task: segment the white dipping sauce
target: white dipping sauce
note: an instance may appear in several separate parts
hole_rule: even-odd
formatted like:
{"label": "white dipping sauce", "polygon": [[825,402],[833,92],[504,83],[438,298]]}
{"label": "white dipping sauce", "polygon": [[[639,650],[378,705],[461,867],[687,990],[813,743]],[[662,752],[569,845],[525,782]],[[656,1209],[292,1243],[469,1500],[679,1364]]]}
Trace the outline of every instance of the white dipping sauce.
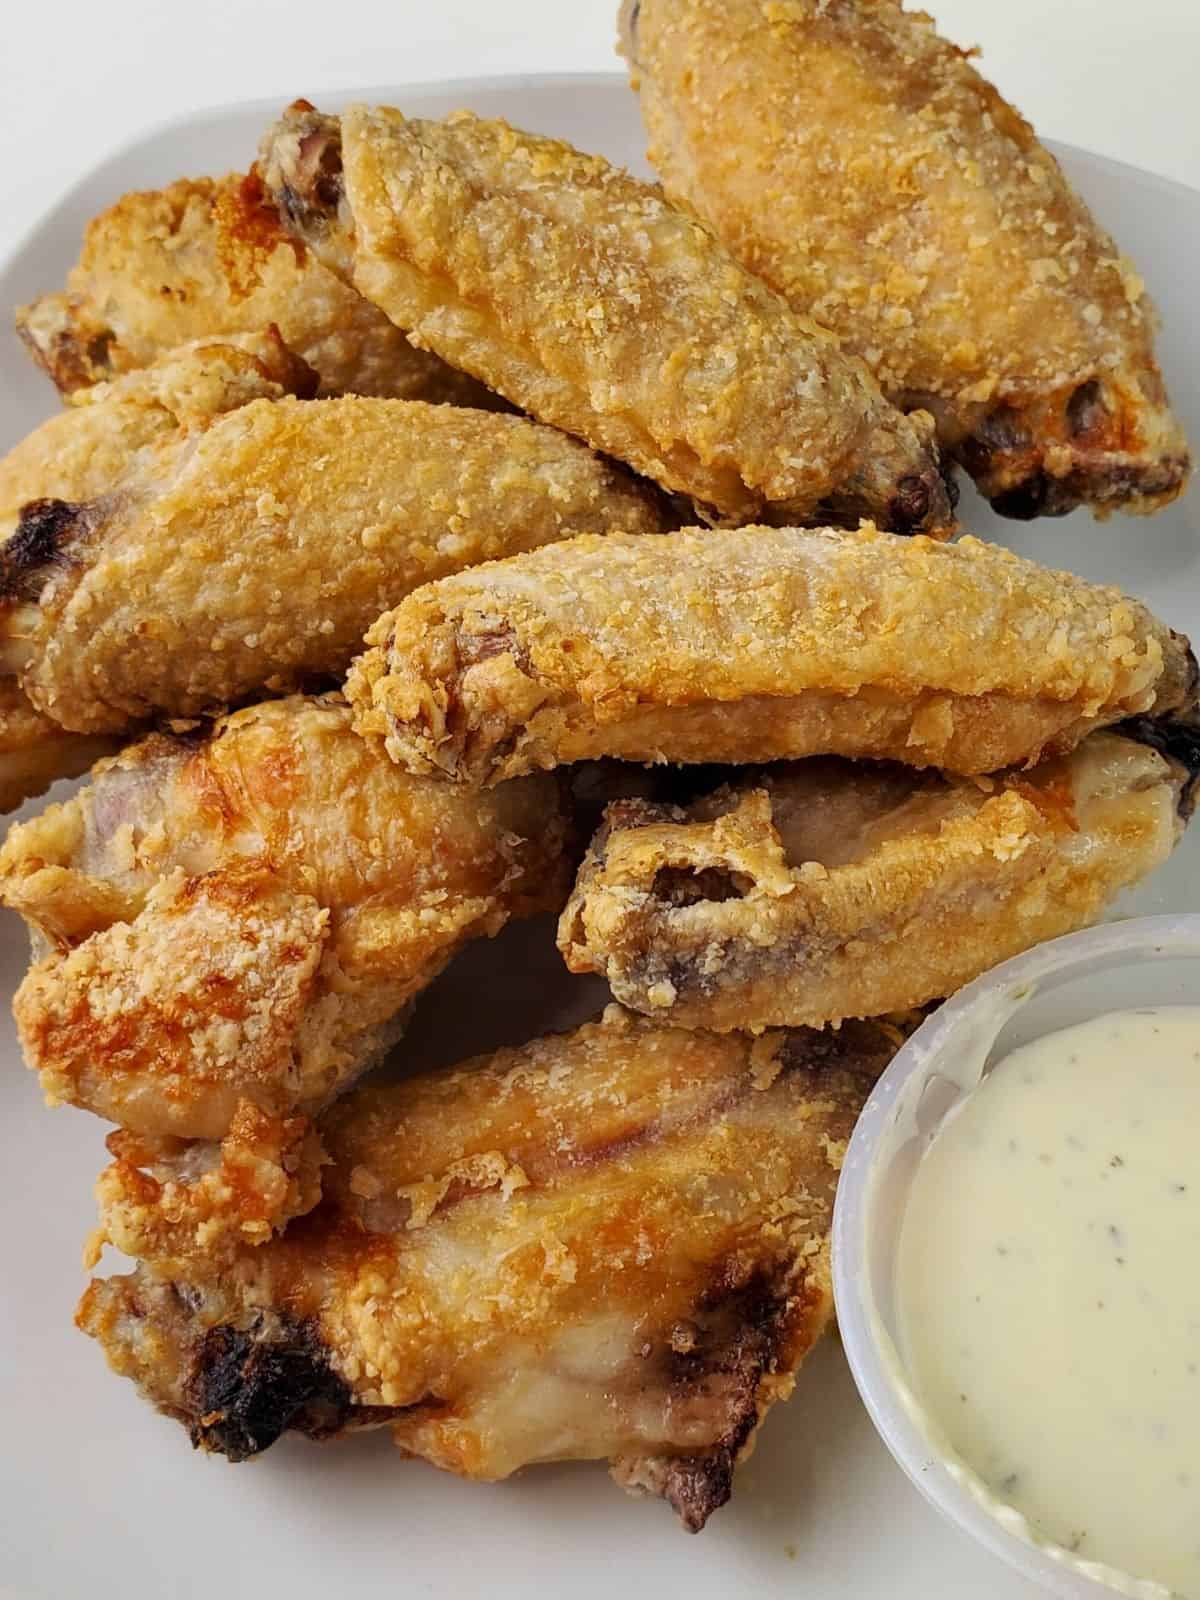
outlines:
{"label": "white dipping sauce", "polygon": [[1022,1514],[1034,1532],[1088,1562],[1100,1562],[1200,1600],[1200,1006],[1111,1013],[1044,1037],[1004,1057],[942,1127],[917,1170],[901,1232],[895,1280],[901,1349],[915,1394],[955,1452],[999,1501]]}

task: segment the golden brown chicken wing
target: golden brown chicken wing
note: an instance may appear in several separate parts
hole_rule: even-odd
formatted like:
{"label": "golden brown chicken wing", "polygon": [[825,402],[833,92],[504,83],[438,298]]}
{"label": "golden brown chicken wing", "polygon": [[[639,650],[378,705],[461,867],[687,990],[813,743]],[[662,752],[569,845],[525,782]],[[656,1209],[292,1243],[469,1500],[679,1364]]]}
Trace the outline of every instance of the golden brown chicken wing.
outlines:
{"label": "golden brown chicken wing", "polygon": [[1195,703],[1197,666],[1187,644],[1132,599],[969,538],[951,546],[884,534],[867,525],[857,531],[784,529],[686,530],[651,540],[581,538],[430,584],[378,621],[346,685],[360,726],[409,769],[478,784],[603,754],[638,761],[743,763],[818,754],[888,759],[971,774],[1037,760],[1043,751],[1069,750],[1088,730],[1153,708],[1160,715]]}
{"label": "golden brown chicken wing", "polygon": [[15,529],[22,504],[53,498],[76,502],[107,494],[131,470],[147,447],[175,438],[180,430],[205,426],[221,413],[235,410],[257,398],[278,399],[285,394],[310,397],[316,389],[316,374],[286,347],[274,329],[261,333],[198,341],[178,347],[147,366],[111,381],[76,391],[67,407],[33,430],[0,461],[0,537],[7,538]]}
{"label": "golden brown chicken wing", "polygon": [[891,400],[933,412],[943,446],[969,471],[998,511],[1017,517],[1064,513],[1083,503],[1097,511],[1152,511],[1179,494],[1190,470],[1186,441],[1169,405],[1153,349],[1154,313],[1135,269],[1098,225],[1028,125],[955,47],[935,34],[932,17],[891,0],[623,0],[622,33],[650,138],[650,155],[671,197],[706,220],[740,261],[865,358]]}
{"label": "golden brown chicken wing", "polygon": [[[202,1253],[173,1279],[139,1271],[91,1284],[78,1311],[79,1326],[101,1342],[111,1366],[187,1427],[195,1443],[239,1460],[265,1449],[287,1429],[317,1437],[388,1422],[402,1451],[469,1478],[495,1480],[533,1463],[566,1459],[607,1459],[619,1483],[665,1496],[692,1531],[729,1498],[732,1473],[772,1403],[789,1395],[800,1363],[831,1317],[829,1229],[837,1171],[859,1107],[902,1036],[882,1023],[851,1023],[834,1032],[783,1031],[751,1039],[659,1028],[612,1008],[601,1022],[391,1087],[362,1088],[325,1116],[320,1131],[331,1156],[322,1204],[279,1237],[213,1271]],[[111,1178],[137,1186],[136,1166]]]}
{"label": "golden brown chicken wing", "polygon": [[286,235],[255,173],[217,179],[182,179],[160,191],[130,193],[89,223],[79,261],[69,274],[65,293],[46,295],[17,312],[18,332],[63,394],[147,365],[176,345],[216,335],[261,331],[276,324],[286,344],[317,369],[323,394],[348,392],[488,407],[498,403],[481,385],[413,346],[380,311],[352,291]]}
{"label": "golden brown chicken wing", "polygon": [[[77,393],[72,405],[37,428],[0,461],[0,590],[10,591],[10,609],[18,606],[29,590],[23,576],[52,554],[58,526],[73,516],[76,504],[107,493],[138,464],[143,453],[255,398],[312,393],[317,376],[271,332],[184,346],[142,370]],[[13,677],[0,677],[0,810],[12,810],[59,778],[76,776],[117,745],[110,737],[70,733],[32,705]]]}
{"label": "golden brown chicken wing", "polygon": [[50,1101],[80,1104],[139,1133],[217,1139],[226,1133],[242,1100],[274,1116],[315,1112],[383,1054],[398,1035],[403,1009],[467,940],[496,933],[510,917],[560,908],[566,893],[565,816],[556,781],[544,778],[478,794],[407,776],[353,733],[345,703],[332,696],[268,702],[222,719],[208,733],[152,736],[99,768],[89,788],[11,831],[0,853],[0,901],[26,918],[38,958],[17,992],[14,1007],[21,1041]]}
{"label": "golden brown chicken wing", "polygon": [[320,116],[301,101],[268,133],[263,145],[264,179],[296,237],[427,347],[476,375],[528,412],[588,441],[723,519],[807,522],[871,515],[902,532],[949,530],[953,518],[926,417],[903,419],[886,403],[861,363],[845,359],[831,336],[788,310],[781,299],[734,261],[708,231],[665,204],[657,190],[567,145],[462,113],[442,122],[411,120],[388,108],[353,107],[340,119]]}
{"label": "golden brown chicken wing", "polygon": [[818,759],[766,769],[740,778],[684,810],[635,800],[614,803],[586,859],[559,927],[559,944],[570,970],[601,972],[621,1002],[667,1023],[721,1029],[822,1024],[914,1007],[943,997],[1010,955],[1094,921],[1116,894],[1165,860],[1183,829],[1192,773],[1133,739],[1103,731],[1092,734],[1070,754],[994,780],[953,779],[900,767]]}
{"label": "golden brown chicken wing", "polygon": [[425,403],[355,397],[310,401],[260,399],[215,419],[200,433],[174,433],[133,456],[114,493],[81,504],[42,500],[26,508],[17,531],[0,553],[0,663],[16,673],[33,703],[68,728],[87,732],[123,730],[155,712],[188,716],[261,692],[302,686],[316,675],[341,674],[379,612],[424,581],[495,556],[526,550],[577,531],[655,533],[665,525],[656,493],[571,439],[525,419]]}

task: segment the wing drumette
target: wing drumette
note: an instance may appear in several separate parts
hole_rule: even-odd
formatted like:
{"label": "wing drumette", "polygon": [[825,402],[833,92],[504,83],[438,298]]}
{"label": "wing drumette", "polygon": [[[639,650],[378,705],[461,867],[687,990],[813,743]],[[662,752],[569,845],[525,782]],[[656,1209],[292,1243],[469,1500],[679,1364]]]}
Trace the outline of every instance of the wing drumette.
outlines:
{"label": "wing drumette", "polygon": [[687,530],[652,540],[582,538],[427,585],[376,624],[346,686],[363,732],[383,737],[392,756],[412,770],[478,784],[603,754],[635,761],[747,763],[816,754],[887,759],[970,774],[993,771],[1073,746],[1089,729],[1152,709],[1160,716],[1195,704],[1196,663],[1186,643],[1132,599],[969,538],[948,546],[880,533],[868,526],[855,531],[775,529]]}
{"label": "wing drumette", "polygon": [[354,734],[344,702],[332,697],[273,701],[224,717],[206,735],[154,735],[99,768],[89,788],[11,831],[0,855],[0,901],[24,915],[39,956],[18,990],[14,1007],[22,1044],[51,1101],[79,1104],[142,1134],[219,1139],[244,1101],[273,1116],[317,1112],[396,1039],[404,1009],[466,940],[496,933],[509,918],[561,907],[565,894],[565,818],[556,781],[546,777],[475,794],[406,775]]}
{"label": "wing drumette", "polygon": [[1181,427],[1171,412],[1153,349],[1155,316],[1135,269],[1091,215],[1029,126],[922,12],[906,12],[896,0],[624,0],[621,29],[650,138],[650,155],[671,197],[700,214],[741,261],[865,358],[892,400],[933,412],[943,446],[966,467],[999,512],[1016,517],[1059,514],[1085,503],[1097,511],[1152,511],[1180,493],[1191,465]]}
{"label": "wing drumette", "polygon": [[357,397],[310,401],[260,400],[213,419],[201,432],[176,432],[134,454],[112,493],[77,504],[43,500],[26,507],[16,533],[0,553],[0,662],[16,673],[34,705],[68,728],[89,732],[122,731],[155,712],[186,717],[262,691],[301,687],[315,676],[341,674],[381,609],[429,578],[582,531],[656,532],[665,525],[655,492],[561,434],[524,419],[456,407]]}
{"label": "wing drumette", "polygon": [[[732,1473],[771,1404],[791,1392],[797,1367],[831,1318],[829,1224],[841,1156],[860,1106],[902,1035],[879,1023],[847,1023],[839,1032],[782,1031],[751,1039],[657,1028],[612,1007],[602,1022],[390,1087],[359,1089],[321,1121],[330,1160],[321,1206],[277,1238],[213,1269],[201,1251],[166,1277],[146,1270],[92,1283],[80,1307],[78,1323],[101,1343],[111,1365],[188,1428],[195,1443],[238,1460],[264,1450],[287,1429],[317,1437],[388,1422],[402,1451],[472,1479],[499,1479],[531,1463],[565,1459],[607,1459],[622,1485],[663,1495],[694,1531],[729,1497]],[[105,1199],[139,1183],[138,1167],[120,1162],[106,1180]]]}
{"label": "wing drumette", "polygon": [[[312,393],[317,376],[285,347],[274,331],[182,347],[143,370],[77,393],[74,403],[36,429],[0,461],[0,578],[14,605],[24,596],[23,577],[52,552],[60,525],[71,519],[78,504],[109,492],[146,452],[256,398]],[[33,707],[13,677],[0,678],[0,810],[12,810],[59,778],[76,776],[116,746],[111,737],[68,732],[53,719]]]}
{"label": "wing drumette", "polygon": [[427,347],[474,374],[536,417],[573,433],[724,519],[806,522],[870,515],[902,532],[950,530],[952,514],[926,417],[903,419],[887,404],[861,363],[844,358],[831,336],[788,310],[782,299],[737,264],[707,230],[665,204],[657,190],[564,144],[461,113],[443,122],[410,120],[387,108],[352,107],[341,119],[322,117],[301,101],[268,133],[263,146],[264,179],[296,237]]}
{"label": "wing drumette", "polygon": [[130,193],[89,223],[80,259],[69,275],[65,293],[46,295],[17,312],[17,330],[63,394],[147,365],[172,347],[200,338],[278,327],[285,342],[317,370],[324,394],[347,392],[489,407],[500,403],[479,384],[412,345],[386,317],[288,239],[255,174],[180,181],[160,191]]}
{"label": "wing drumette", "polygon": [[989,967],[1037,943],[1094,922],[1116,894],[1164,861],[1183,830],[1194,773],[1128,737],[1100,730],[1065,757],[1048,759],[1026,773],[972,781],[905,769],[818,759],[749,773],[684,810],[635,800],[614,803],[587,857],[560,923],[559,944],[572,971],[600,971],[622,1003],[674,1024],[721,1029],[820,1024],[914,1007],[948,995]]}

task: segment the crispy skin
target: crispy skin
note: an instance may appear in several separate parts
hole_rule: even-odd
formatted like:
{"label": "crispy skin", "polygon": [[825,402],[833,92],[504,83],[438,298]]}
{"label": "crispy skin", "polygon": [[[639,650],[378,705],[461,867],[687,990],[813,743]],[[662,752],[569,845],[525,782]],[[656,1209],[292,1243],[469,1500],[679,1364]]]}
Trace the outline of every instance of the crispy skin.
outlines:
{"label": "crispy skin", "polygon": [[[35,573],[55,554],[78,503],[109,491],[149,447],[258,397],[312,393],[316,376],[270,332],[182,347],[140,372],[79,392],[73,405],[37,428],[0,462],[0,586],[9,596],[13,627],[19,631],[30,619],[18,603],[36,593]],[[0,677],[0,811],[12,810],[60,778],[77,776],[118,746],[110,737],[72,734],[34,707],[13,678]]]}
{"label": "crispy skin", "polygon": [[7,538],[16,526],[23,503],[54,498],[75,502],[106,494],[128,473],[149,447],[176,437],[180,430],[205,426],[214,418],[258,398],[278,399],[285,394],[307,397],[314,392],[317,375],[271,332],[199,341],[174,349],[148,366],[108,382],[77,391],[68,407],[37,427],[0,461],[0,536]]}
{"label": "crispy skin", "polygon": [[656,165],[670,197],[703,217],[739,260],[867,360],[890,399],[933,412],[943,446],[964,465],[999,512],[1020,517],[1063,513],[1085,503],[1096,512],[1153,511],[1181,493],[1190,468],[1186,439],[1171,411],[1153,349],[1155,314],[1134,267],[1097,223],[1029,126],[973,68],[966,53],[938,37],[928,14],[903,11],[896,0],[623,0],[622,31]]}
{"label": "crispy skin", "polygon": [[24,915],[40,955],[18,990],[14,1008],[23,1047],[51,1102],[77,1103],[140,1133],[210,1139],[223,1137],[243,1099],[276,1116],[317,1111],[384,1052],[398,1034],[403,1009],[468,939],[495,934],[512,917],[561,907],[566,892],[565,821],[557,783],[545,778],[478,795],[407,777],[354,733],[343,701],[329,697],[268,702],[220,720],[208,734],[151,737],[98,769],[91,787],[11,831],[0,855],[0,901]]}
{"label": "crispy skin", "polygon": [[402,332],[286,235],[254,174],[179,180],[161,191],[131,192],[88,224],[79,263],[69,273],[65,293],[47,295],[18,311],[16,327],[32,353],[64,395],[146,365],[173,347],[199,338],[264,330],[274,323],[285,342],[319,372],[323,395],[346,392],[483,406],[497,403],[482,386],[409,343]]}
{"label": "crispy skin", "polygon": [[1035,944],[1094,922],[1115,894],[1164,861],[1183,829],[1178,803],[1188,775],[1142,743],[1097,731],[1069,755],[996,780],[949,779],[908,769],[816,759],[748,774],[685,810],[633,800],[614,803],[585,861],[559,927],[559,945],[572,972],[600,971],[622,1003],[668,1023],[721,1030],[821,1024],[918,1006],[946,996],[991,966]]}
{"label": "crispy skin", "polygon": [[902,532],[950,530],[953,516],[926,417],[904,420],[887,404],[861,363],[846,360],[829,334],[789,311],[781,299],[736,263],[707,230],[665,204],[657,190],[564,144],[461,113],[443,122],[408,120],[390,108],[353,107],[340,119],[322,117],[301,102],[263,140],[263,177],[295,235],[424,345],[476,375],[530,413],[587,440],[720,519],[808,522],[871,515]]}
{"label": "crispy skin", "polygon": [[1196,664],[1186,643],[1132,599],[969,538],[951,546],[895,537],[866,526],[856,531],[779,529],[687,530],[652,540],[582,538],[430,584],[378,621],[346,685],[361,732],[383,738],[392,757],[412,770],[478,784],[603,754],[638,761],[743,763],[818,754],[890,759],[965,773],[988,772],[1071,747],[1090,729],[1149,709],[1160,715],[1195,703]]}
{"label": "crispy skin", "polygon": [[146,1270],[92,1283],[77,1314],[80,1326],[100,1341],[112,1367],[187,1426],[195,1443],[237,1460],[268,1447],[286,1428],[318,1436],[389,1420],[400,1449],[471,1479],[499,1479],[528,1464],[561,1459],[608,1459],[620,1483],[666,1496],[692,1531],[729,1497],[732,1474],[771,1403],[791,1392],[797,1367],[832,1316],[828,1233],[837,1174],[856,1113],[902,1035],[881,1023],[850,1023],[838,1032],[780,1031],[751,1039],[659,1028],[612,1007],[601,1022],[392,1086],[361,1088],[324,1117],[320,1130],[331,1157],[320,1207],[262,1248],[244,1250],[215,1274],[202,1252],[165,1281]]}
{"label": "crispy skin", "polygon": [[114,1161],[99,1177],[96,1193],[104,1226],[90,1240],[85,1263],[93,1266],[106,1242],[150,1264],[158,1275],[186,1274],[198,1259],[213,1273],[233,1264],[240,1250],[261,1244],[315,1206],[321,1197],[322,1171],[328,1159],[315,1124],[305,1116],[272,1114],[250,1100],[239,1101],[220,1143],[116,1130],[105,1141]]}
{"label": "crispy skin", "polygon": [[201,434],[176,433],[138,454],[111,496],[58,510],[55,532],[21,565],[19,586],[0,587],[0,658],[17,670],[32,702],[64,725],[80,731],[120,731],[156,712],[187,717],[259,692],[300,687],[320,675],[341,675],[379,611],[423,582],[491,557],[530,549],[576,531],[653,533],[665,526],[656,495],[576,442],[526,419],[418,402],[351,397],[304,402],[285,397],[258,400],[213,420]]}

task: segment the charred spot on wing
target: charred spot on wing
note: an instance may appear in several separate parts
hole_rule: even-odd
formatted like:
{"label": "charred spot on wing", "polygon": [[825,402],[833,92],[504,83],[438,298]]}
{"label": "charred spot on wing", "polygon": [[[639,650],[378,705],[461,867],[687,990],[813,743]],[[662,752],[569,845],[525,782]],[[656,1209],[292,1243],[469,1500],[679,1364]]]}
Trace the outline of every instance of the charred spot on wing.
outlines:
{"label": "charred spot on wing", "polygon": [[990,504],[997,513],[1013,520],[1028,521],[1039,517],[1064,515],[1075,509],[1081,502],[1078,495],[1070,491],[1064,481],[1053,479],[1040,470],[1032,473],[1021,482],[991,497]]}
{"label": "charred spot on wing", "polygon": [[[1176,452],[1139,459],[1113,459],[1122,449],[1119,423],[1100,380],[1089,378],[1039,412],[1032,423],[1007,401],[1000,402],[978,422],[972,433],[955,447],[956,458],[977,482],[996,513],[1015,520],[1062,516],[1082,506],[1091,506],[1099,515],[1129,502],[1170,500],[1180,492],[1191,470],[1188,454]],[[1044,468],[1048,444],[1057,441],[1074,457],[1069,470],[1053,474]]]}
{"label": "charred spot on wing", "polygon": [[[1200,713],[1193,709],[1181,716],[1152,717],[1142,716],[1129,719],[1116,725],[1114,731],[1155,750],[1166,759],[1183,770],[1184,777],[1178,800],[1178,812],[1185,824],[1192,818],[1200,791]],[[1189,651],[1191,667],[1195,669],[1195,659]]]}
{"label": "charred spot on wing", "polygon": [[79,503],[48,498],[28,502],[20,508],[17,528],[0,550],[0,600],[36,601],[50,570],[61,562],[95,523],[94,502]]}
{"label": "charred spot on wing", "polygon": [[789,1312],[789,1297],[776,1275],[763,1267],[750,1268],[734,1257],[720,1267],[709,1290],[697,1304],[691,1319],[673,1329],[668,1360],[672,1387],[681,1397],[708,1396],[724,1414],[721,1435],[705,1452],[674,1458],[666,1464],[660,1491],[690,1532],[699,1532],[710,1516],[730,1499],[735,1466],[759,1420],[759,1391],[763,1378],[775,1367]]}
{"label": "charred spot on wing", "polygon": [[192,1445],[221,1453],[235,1463],[255,1455],[271,1446],[286,1431],[296,1431],[312,1438],[326,1437],[343,1429],[353,1409],[350,1389],[332,1368],[311,1326],[296,1322],[271,1337],[260,1338],[225,1324],[208,1329],[201,1341],[187,1389]]}
{"label": "charred spot on wing", "polygon": [[696,1533],[702,1530],[710,1516],[731,1498],[734,1461],[732,1452],[723,1446],[707,1455],[675,1458],[667,1466],[663,1477],[662,1496],[674,1509],[686,1531]]}

